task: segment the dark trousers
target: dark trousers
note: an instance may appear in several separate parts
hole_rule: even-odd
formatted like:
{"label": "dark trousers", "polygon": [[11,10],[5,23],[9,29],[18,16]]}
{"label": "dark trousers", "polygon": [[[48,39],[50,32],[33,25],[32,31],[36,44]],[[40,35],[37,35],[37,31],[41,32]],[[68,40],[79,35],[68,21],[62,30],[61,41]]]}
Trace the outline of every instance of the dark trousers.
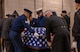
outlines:
{"label": "dark trousers", "polygon": [[80,39],[78,39],[77,42],[78,52],[80,52]]}
{"label": "dark trousers", "polygon": [[6,52],[14,52],[14,48],[11,41],[9,40],[5,40],[4,38],[4,43],[6,48]]}
{"label": "dark trousers", "polygon": [[24,52],[24,49],[22,41],[20,35],[21,34],[15,31],[10,31],[10,38],[14,47],[15,52]]}

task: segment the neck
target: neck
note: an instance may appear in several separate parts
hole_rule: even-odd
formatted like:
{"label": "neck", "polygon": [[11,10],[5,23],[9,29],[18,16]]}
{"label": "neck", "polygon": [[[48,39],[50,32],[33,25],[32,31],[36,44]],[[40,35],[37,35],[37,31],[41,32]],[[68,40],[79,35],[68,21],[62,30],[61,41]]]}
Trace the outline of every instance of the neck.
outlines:
{"label": "neck", "polygon": [[30,18],[25,14],[24,14],[26,18]]}

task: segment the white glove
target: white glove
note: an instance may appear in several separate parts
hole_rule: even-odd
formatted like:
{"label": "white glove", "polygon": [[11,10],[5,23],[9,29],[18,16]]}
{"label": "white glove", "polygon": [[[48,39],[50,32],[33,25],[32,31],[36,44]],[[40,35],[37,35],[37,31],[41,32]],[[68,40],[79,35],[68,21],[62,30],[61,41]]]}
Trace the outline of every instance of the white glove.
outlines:
{"label": "white glove", "polygon": [[34,35],[35,37],[39,37],[39,34],[35,32]]}
{"label": "white glove", "polygon": [[21,34],[21,37],[24,37],[25,35],[25,33],[23,31]]}
{"label": "white glove", "polygon": [[40,34],[40,36],[45,36],[42,34]]}
{"label": "white glove", "polygon": [[51,47],[51,42],[47,42],[48,46]]}
{"label": "white glove", "polygon": [[71,47],[73,48],[77,48],[77,41],[75,41],[73,42]]}

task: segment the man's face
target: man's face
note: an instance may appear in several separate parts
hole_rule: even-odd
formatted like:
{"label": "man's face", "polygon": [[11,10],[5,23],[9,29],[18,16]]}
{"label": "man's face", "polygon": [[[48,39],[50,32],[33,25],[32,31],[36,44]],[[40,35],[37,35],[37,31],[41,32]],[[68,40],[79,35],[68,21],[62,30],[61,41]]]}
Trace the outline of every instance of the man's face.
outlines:
{"label": "man's face", "polygon": [[47,19],[48,18],[52,15],[51,14],[49,11],[46,15]]}
{"label": "man's face", "polygon": [[62,16],[65,16],[65,13],[62,13]]}
{"label": "man's face", "polygon": [[27,12],[24,12],[26,17],[29,18],[30,16],[31,15]]}

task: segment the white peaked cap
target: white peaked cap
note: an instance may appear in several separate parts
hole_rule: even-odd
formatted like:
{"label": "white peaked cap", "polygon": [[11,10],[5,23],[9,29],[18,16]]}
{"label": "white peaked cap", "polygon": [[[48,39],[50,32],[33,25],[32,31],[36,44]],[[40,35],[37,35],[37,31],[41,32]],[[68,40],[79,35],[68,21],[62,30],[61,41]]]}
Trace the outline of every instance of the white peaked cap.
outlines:
{"label": "white peaked cap", "polygon": [[42,11],[42,8],[38,8],[37,10],[36,8],[36,12],[40,11],[41,9]]}

